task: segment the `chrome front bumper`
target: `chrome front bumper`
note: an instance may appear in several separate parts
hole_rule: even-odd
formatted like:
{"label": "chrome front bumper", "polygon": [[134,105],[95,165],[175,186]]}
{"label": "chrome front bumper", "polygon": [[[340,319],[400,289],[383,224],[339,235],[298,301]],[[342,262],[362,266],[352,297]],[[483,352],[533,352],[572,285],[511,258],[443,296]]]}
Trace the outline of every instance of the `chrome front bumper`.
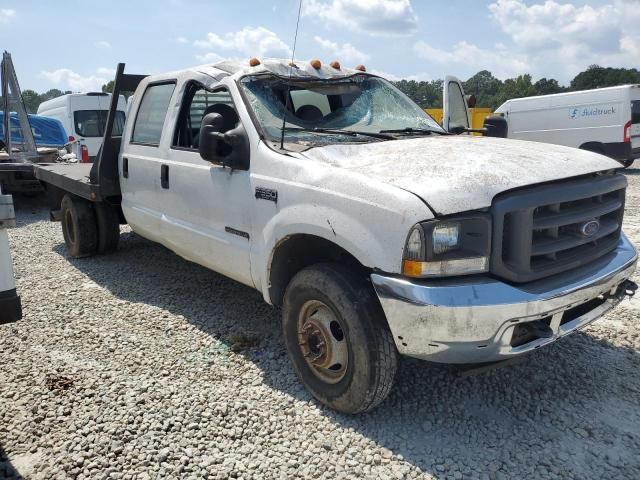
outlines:
{"label": "chrome front bumper", "polygon": [[[618,288],[634,273],[638,253],[623,233],[617,249],[589,265],[545,279],[519,285],[511,285],[487,276],[476,276],[459,279],[419,281],[374,274],[371,278],[385,314],[399,352],[404,355],[444,363],[481,363],[507,359],[544,346],[591,323],[619,303],[624,296]],[[519,337],[528,322],[544,323],[549,335],[528,339],[525,343],[512,341],[516,339],[515,331]]]}

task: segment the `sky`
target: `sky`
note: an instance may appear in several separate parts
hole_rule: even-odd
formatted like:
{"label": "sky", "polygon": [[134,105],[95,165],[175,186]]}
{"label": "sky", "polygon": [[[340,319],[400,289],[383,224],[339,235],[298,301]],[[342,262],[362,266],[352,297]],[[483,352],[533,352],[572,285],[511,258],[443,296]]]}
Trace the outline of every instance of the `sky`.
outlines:
{"label": "sky", "polygon": [[[317,58],[326,63],[336,59],[346,66],[365,65],[367,69],[393,80],[403,79],[430,80],[449,74],[465,79],[484,68],[503,79],[530,72],[535,79],[552,76],[564,84],[591,64],[616,67],[640,67],[640,0],[445,0],[303,0],[295,58],[302,60]],[[299,0],[113,0],[96,2],[89,0],[0,0],[0,49],[11,52],[22,90],[31,89],[42,92],[52,88],[76,91],[100,90],[101,85],[112,79],[117,62],[125,62],[129,73],[160,73],[225,59],[247,59],[251,57],[291,57]]]}

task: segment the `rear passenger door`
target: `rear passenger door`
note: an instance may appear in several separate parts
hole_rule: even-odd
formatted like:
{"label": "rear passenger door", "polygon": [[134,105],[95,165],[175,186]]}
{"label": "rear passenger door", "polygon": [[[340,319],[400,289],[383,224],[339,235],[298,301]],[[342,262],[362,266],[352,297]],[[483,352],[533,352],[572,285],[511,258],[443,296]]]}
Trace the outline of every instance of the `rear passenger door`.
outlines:
{"label": "rear passenger door", "polygon": [[120,180],[122,192],[122,207],[127,221],[136,232],[152,240],[164,243],[162,233],[163,198],[164,190],[161,185],[161,166],[166,157],[166,147],[170,142],[170,134],[165,133],[169,108],[176,86],[176,81],[165,81],[148,84],[145,88],[141,100],[135,100],[132,111],[132,122],[128,122],[125,137],[126,142],[120,160]]}

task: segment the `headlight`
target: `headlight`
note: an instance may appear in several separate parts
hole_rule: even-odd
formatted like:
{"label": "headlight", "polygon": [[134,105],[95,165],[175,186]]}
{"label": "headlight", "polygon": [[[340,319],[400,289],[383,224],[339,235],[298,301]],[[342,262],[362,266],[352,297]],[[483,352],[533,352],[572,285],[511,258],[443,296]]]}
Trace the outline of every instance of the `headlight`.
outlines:
{"label": "headlight", "polygon": [[430,221],[415,225],[409,233],[405,249],[402,268],[403,274],[412,277],[447,276],[462,275],[487,272],[489,268],[489,262],[491,239],[491,217],[487,214],[476,214],[463,217]]}

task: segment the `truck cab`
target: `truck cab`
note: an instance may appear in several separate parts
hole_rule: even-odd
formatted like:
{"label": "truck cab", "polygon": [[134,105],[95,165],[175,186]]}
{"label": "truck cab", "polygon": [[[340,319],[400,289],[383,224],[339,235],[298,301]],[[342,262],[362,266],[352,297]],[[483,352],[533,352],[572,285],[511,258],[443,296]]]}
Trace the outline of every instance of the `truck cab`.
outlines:
{"label": "truck cab", "polygon": [[[347,69],[336,63],[252,59],[249,63],[233,61],[138,79],[122,137],[105,138],[103,150],[90,172],[80,173],[82,166],[38,167],[35,174],[49,187],[53,219],[61,220],[66,243],[72,256],[87,256],[116,249],[119,222],[126,222],[139,235],[160,243],[184,257],[260,291],[267,302],[282,309],[282,333],[293,364],[302,382],[318,400],[342,412],[357,413],[376,407],[390,391],[400,355],[453,364],[499,362],[534,351],[588,325],[636,290],[631,277],[638,258],[634,247],[622,232],[626,181],[617,162],[597,154],[559,146],[505,139],[505,119],[487,119],[481,136],[473,136],[461,82],[450,76],[445,81],[442,127],[390,83],[363,68]],[[120,67],[114,91],[119,92]]]}

